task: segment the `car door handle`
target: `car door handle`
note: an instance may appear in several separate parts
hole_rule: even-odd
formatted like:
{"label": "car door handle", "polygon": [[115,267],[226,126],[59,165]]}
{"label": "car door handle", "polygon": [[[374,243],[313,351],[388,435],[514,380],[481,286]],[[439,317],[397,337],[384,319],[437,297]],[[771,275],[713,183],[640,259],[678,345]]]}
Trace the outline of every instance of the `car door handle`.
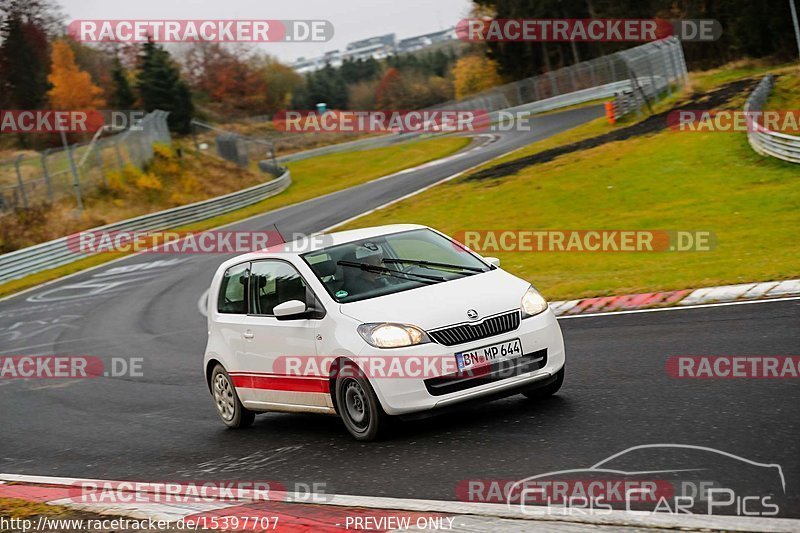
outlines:
{"label": "car door handle", "polygon": [[244,332],[243,335],[244,338],[249,340],[254,338],[254,333],[248,330],[249,331]]}

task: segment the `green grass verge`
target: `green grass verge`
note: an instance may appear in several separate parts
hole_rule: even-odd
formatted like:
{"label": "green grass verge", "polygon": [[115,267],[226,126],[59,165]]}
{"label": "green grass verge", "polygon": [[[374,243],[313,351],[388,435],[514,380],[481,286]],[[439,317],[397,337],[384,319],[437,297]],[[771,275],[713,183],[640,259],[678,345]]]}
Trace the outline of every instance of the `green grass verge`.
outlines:
{"label": "green grass verge", "polygon": [[[465,137],[442,137],[355,152],[325,155],[288,164],[292,177],[292,185],[283,193],[239,210],[176,229],[197,231],[213,228],[336,191],[367,182],[373,179],[409,168],[453,154],[470,144],[470,139]],[[35,274],[22,279],[10,281],[0,285],[0,297],[101,264],[123,256],[125,254],[99,254],[67,265]]]}
{"label": "green grass verge", "polygon": [[[465,178],[437,186],[423,195],[417,196],[349,223],[345,229],[391,223],[417,223],[430,225],[450,234],[474,229],[623,229],[711,231],[716,235],[718,246],[711,252],[607,253],[497,253],[506,269],[532,282],[551,299],[564,299],[678,289],[733,283],[793,278],[800,274],[800,245],[795,235],[800,224],[800,195],[797,166],[760,156],[751,150],[744,134],[716,133],[682,133],[667,131],[562,156],[550,162],[526,168],[515,175],[494,180],[470,181]],[[528,149],[536,153],[559,139],[552,139]],[[599,128],[598,124],[588,124],[583,131]],[[575,139],[575,130],[561,138]]]}
{"label": "green grass verge", "polygon": [[765,107],[766,109],[783,110],[793,110],[797,111],[800,107],[800,68],[796,67],[790,69],[784,69],[781,73],[776,82],[771,95]]}
{"label": "green grass verge", "polygon": [[11,517],[11,518],[24,519],[42,515],[47,516],[58,516],[68,514],[69,510],[65,507],[34,502],[13,498],[0,498],[0,516]]}

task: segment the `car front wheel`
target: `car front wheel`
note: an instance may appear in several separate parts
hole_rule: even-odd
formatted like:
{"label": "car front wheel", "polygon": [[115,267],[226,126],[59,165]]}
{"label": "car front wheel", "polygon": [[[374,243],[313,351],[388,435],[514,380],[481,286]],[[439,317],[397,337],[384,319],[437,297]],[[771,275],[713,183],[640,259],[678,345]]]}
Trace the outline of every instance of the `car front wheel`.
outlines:
{"label": "car front wheel", "polygon": [[245,408],[241,403],[239,399],[230,377],[222,365],[217,364],[212,373],[211,380],[211,391],[215,402],[217,414],[225,425],[233,429],[245,428],[249,426],[253,423],[255,417],[255,413]]}
{"label": "car front wheel", "polygon": [[364,377],[358,375],[358,370],[351,365],[336,378],[335,392],[338,410],[344,424],[353,437],[360,441],[371,441],[376,439],[386,424],[387,415],[383,411],[371,385]]}

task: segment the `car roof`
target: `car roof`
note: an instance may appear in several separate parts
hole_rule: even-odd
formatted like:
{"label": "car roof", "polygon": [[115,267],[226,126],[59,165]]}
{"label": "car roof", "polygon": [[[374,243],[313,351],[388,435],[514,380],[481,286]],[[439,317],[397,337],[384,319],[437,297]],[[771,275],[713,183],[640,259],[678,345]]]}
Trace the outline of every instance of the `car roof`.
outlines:
{"label": "car roof", "polygon": [[227,268],[232,265],[247,261],[276,257],[287,258],[287,256],[298,256],[310,252],[350,242],[407,231],[419,229],[428,229],[427,226],[415,224],[393,224],[317,235],[293,240],[283,244],[272,246],[260,251],[245,253],[224,262],[221,267]]}

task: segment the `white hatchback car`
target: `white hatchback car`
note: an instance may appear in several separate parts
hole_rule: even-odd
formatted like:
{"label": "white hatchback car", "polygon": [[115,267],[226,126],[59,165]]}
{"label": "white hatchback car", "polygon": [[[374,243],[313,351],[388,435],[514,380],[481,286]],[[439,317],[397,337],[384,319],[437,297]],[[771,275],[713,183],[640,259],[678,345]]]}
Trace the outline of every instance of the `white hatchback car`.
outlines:
{"label": "white hatchback car", "polygon": [[205,376],[223,423],[234,428],[250,426],[257,412],[279,411],[339,414],[350,433],[358,440],[373,440],[385,425],[387,415],[419,416],[471,400],[483,401],[519,393],[536,398],[558,392],[564,378],[565,351],[559,324],[543,297],[527,282],[500,269],[496,258],[483,258],[448,237],[428,227],[416,225],[393,225],[328,234],[242,255],[224,262],[215,274],[208,296],[208,341],[204,362]]}

